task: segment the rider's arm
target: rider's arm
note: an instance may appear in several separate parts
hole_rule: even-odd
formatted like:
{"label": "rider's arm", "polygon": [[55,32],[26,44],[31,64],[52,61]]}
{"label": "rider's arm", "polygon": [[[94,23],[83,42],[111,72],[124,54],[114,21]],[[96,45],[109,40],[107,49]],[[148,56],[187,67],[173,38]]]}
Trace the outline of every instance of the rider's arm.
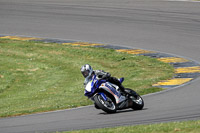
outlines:
{"label": "rider's arm", "polygon": [[112,75],[110,73],[106,72],[105,72],[102,70],[95,70],[94,72],[98,79],[106,79],[110,77]]}

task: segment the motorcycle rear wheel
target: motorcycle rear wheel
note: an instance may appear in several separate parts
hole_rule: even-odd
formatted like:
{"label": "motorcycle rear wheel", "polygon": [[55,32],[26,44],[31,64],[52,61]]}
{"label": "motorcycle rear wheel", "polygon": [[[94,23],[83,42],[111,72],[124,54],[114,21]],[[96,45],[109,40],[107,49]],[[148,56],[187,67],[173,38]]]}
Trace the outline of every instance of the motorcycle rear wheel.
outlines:
{"label": "motorcycle rear wheel", "polygon": [[144,101],[141,96],[134,91],[134,90],[127,88],[124,90],[127,91],[130,95],[130,97],[133,103],[132,109],[137,110],[142,110],[144,106]]}
{"label": "motorcycle rear wheel", "polygon": [[107,95],[105,93],[105,95],[107,99],[106,102],[101,95],[98,94],[94,96],[94,100],[96,105],[104,111],[108,113],[115,113],[116,111],[116,106],[115,102],[113,102],[112,98],[111,98]]}

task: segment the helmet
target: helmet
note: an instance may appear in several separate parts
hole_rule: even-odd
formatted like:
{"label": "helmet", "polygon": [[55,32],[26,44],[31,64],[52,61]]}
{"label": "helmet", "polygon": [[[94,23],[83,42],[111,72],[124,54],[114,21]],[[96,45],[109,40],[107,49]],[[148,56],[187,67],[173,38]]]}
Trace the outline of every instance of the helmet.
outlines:
{"label": "helmet", "polygon": [[85,65],[81,67],[81,72],[85,78],[87,78],[91,76],[93,71],[92,67],[88,64],[85,64]]}

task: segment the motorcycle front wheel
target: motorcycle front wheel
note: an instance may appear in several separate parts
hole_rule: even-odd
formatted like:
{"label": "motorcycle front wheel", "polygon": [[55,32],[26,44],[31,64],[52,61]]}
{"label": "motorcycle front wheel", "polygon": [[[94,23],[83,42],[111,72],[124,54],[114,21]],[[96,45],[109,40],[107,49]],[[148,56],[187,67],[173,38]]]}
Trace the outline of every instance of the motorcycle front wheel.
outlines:
{"label": "motorcycle front wheel", "polygon": [[113,102],[112,97],[111,99],[108,95],[104,94],[106,96],[106,100],[104,100],[104,98],[99,94],[98,94],[94,96],[94,100],[96,105],[104,111],[108,113],[115,113],[116,111],[116,105],[114,101]]}

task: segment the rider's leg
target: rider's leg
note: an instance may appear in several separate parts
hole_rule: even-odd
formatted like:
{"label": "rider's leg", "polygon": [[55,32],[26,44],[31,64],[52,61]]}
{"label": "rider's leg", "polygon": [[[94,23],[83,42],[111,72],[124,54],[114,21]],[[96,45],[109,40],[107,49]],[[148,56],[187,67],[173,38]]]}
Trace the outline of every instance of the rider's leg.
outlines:
{"label": "rider's leg", "polygon": [[110,82],[117,85],[120,89],[122,93],[125,93],[125,88],[124,87],[118,79],[114,77],[109,77],[108,80]]}

